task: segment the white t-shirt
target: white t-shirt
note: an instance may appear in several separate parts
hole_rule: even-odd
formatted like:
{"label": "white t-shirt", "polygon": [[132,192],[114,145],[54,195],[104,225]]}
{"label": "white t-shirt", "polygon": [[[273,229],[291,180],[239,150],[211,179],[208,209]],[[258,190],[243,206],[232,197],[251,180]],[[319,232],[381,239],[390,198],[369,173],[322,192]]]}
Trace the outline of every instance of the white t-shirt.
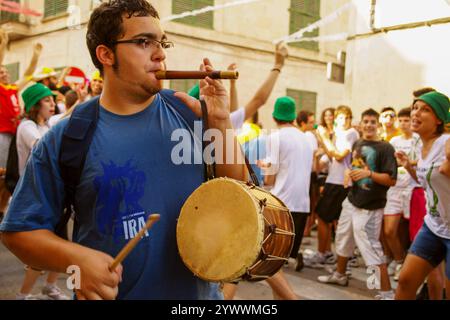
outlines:
{"label": "white t-shirt", "polygon": [[312,132],[308,131],[306,132],[305,133],[306,137],[311,145],[312,148],[314,152],[318,149],[318,142],[315,136]]}
{"label": "white t-shirt", "polygon": [[327,183],[339,185],[344,185],[344,178],[346,169],[351,169],[351,152],[354,144],[359,138],[359,133],[353,128],[351,128],[347,130],[343,130],[335,129],[335,135],[336,139],[335,146],[338,152],[343,152],[346,150],[350,150],[349,154],[341,161],[337,161],[334,157],[332,160],[329,170],[328,176],[326,182]]}
{"label": "white t-shirt", "polygon": [[48,125],[49,127],[53,127],[55,125],[63,118],[64,114],[62,113],[60,114],[58,114],[51,117],[50,118],[48,121]]}
{"label": "white t-shirt", "polygon": [[230,117],[234,130],[238,131],[239,130],[241,129],[245,121],[245,108],[239,108],[239,109],[231,113]]}
{"label": "white t-shirt", "polygon": [[420,183],[424,187],[427,199],[427,214],[425,217],[425,222],[432,232],[443,238],[450,239],[450,178],[438,172],[440,167],[446,159],[445,152],[445,143],[450,138],[450,134],[444,134],[434,142],[429,153],[425,159],[422,159],[422,154],[420,153],[417,169],[417,175]]}
{"label": "white t-shirt", "polygon": [[23,120],[18,127],[17,131],[16,140],[17,151],[18,155],[19,175],[22,176],[26,166],[26,164],[32,149],[37,140],[39,140],[49,129],[49,125],[38,126],[34,121],[30,120]]}
{"label": "white t-shirt", "polygon": [[[421,151],[421,141],[419,136],[415,132],[410,139],[406,139],[402,136],[398,136],[394,137],[390,140],[390,144],[394,147],[395,151],[402,151],[412,160],[417,160]],[[404,167],[399,167],[397,174],[397,182],[393,189],[397,189],[412,188],[420,185],[410,176],[410,175]]]}
{"label": "white t-shirt", "polygon": [[274,195],[280,198],[291,211],[298,212],[310,212],[310,202],[309,191],[313,157],[313,150],[305,134],[295,127],[285,127],[271,134],[267,140],[267,151],[268,157],[265,161],[271,163],[270,170],[265,170],[265,174],[276,175],[275,183],[271,190]]}

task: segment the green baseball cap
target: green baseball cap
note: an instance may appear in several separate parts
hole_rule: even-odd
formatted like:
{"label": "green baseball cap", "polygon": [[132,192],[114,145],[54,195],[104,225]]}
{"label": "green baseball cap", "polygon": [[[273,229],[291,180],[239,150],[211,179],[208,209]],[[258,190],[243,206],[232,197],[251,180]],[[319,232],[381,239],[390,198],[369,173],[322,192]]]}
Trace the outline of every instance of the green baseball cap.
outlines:
{"label": "green baseball cap", "polygon": [[54,96],[55,94],[47,87],[42,84],[38,83],[33,85],[28,88],[22,93],[22,97],[24,101],[25,105],[25,111],[28,113],[31,109],[34,106],[42,99],[49,96]]}
{"label": "green baseball cap", "polygon": [[190,96],[195,98],[198,99],[200,98],[200,89],[198,84],[196,85],[190,89],[188,93]]}
{"label": "green baseball cap", "polygon": [[294,121],[296,118],[296,104],[294,99],[290,97],[286,96],[277,99],[274,107],[274,111],[272,115],[275,119],[282,121]]}
{"label": "green baseball cap", "polygon": [[416,101],[419,100],[423,101],[431,107],[434,111],[437,117],[444,122],[444,124],[450,123],[450,103],[449,98],[445,95],[439,92],[430,92],[423,95],[419,97]]}

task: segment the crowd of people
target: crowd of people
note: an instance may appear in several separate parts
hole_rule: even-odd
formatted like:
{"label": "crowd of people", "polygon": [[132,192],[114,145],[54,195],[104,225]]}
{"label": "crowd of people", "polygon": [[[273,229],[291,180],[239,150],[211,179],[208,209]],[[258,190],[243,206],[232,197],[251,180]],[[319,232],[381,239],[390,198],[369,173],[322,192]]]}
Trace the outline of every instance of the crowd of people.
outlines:
{"label": "crowd of people", "polygon": [[[423,287],[430,299],[442,299],[448,291],[450,270],[445,263],[448,259],[449,208],[446,197],[450,189],[448,170],[450,158],[449,150],[450,142],[448,130],[450,104],[447,96],[430,88],[424,88],[414,92],[411,106],[397,112],[393,107],[382,108],[379,113],[371,108],[362,113],[359,124],[352,126],[352,110],[346,106],[325,109],[321,117],[321,125],[314,131],[314,115],[303,111],[296,115],[295,101],[287,97],[280,98],[277,102],[273,116],[280,131],[267,139],[281,140],[276,155],[270,154],[266,163],[261,163],[262,168],[270,168],[275,163],[277,175],[267,174],[264,181],[271,192],[285,201],[293,216],[296,230],[296,240],[291,257],[297,259],[295,270],[300,271],[305,267],[322,269],[328,273],[317,278],[320,283],[348,286],[351,266],[358,266],[357,255],[361,255],[366,266],[377,268],[379,294],[374,297],[382,300],[415,298],[418,290],[428,275],[428,285]],[[310,233],[305,228],[308,218],[317,225],[318,249],[304,258],[299,249],[303,235]],[[392,290],[389,276],[399,283],[397,291]],[[316,205],[316,188],[320,187],[320,195]],[[331,251],[333,239],[335,252]]]}
{"label": "crowd of people", "polygon": [[[52,68],[44,67],[36,70],[43,47],[39,42],[34,47],[33,57],[22,78],[15,83],[10,83],[10,76],[8,71],[4,66],[0,66],[0,150],[1,155],[0,168],[2,175],[0,182],[0,222],[3,218],[11,196],[19,179],[24,173],[27,162],[34,146],[47,132],[53,126],[61,119],[70,115],[76,105],[80,104],[101,94],[103,86],[103,80],[98,71],[94,72],[89,82],[85,84],[73,83],[65,83],[64,78],[70,71],[70,67],[66,68],[59,74]],[[16,294],[16,299],[36,299],[31,293],[40,275],[46,273],[25,265],[25,276],[20,291]],[[65,300],[69,299],[56,284],[58,277],[58,273],[49,271],[46,284],[42,289],[42,296],[56,300]],[[4,57],[9,40],[7,33],[0,29],[0,56]],[[23,101],[23,107],[20,106],[18,94],[20,93]]]}
{"label": "crowd of people", "polygon": [[[379,292],[376,299],[414,299],[421,285],[432,300],[450,296],[450,135],[450,104],[448,96],[431,88],[416,90],[409,106],[397,110],[391,107],[364,110],[360,117],[355,117],[350,107],[342,105],[325,109],[317,126],[314,114],[305,110],[289,97],[278,97],[271,114],[278,130],[267,136],[261,133],[262,126],[258,121],[258,110],[266,104],[281,73],[289,53],[285,45],[277,44],[274,54],[274,66],[249,102],[239,108],[237,81],[231,81],[229,94],[221,81],[206,78],[187,93],[165,90],[154,73],[165,68],[166,50],[173,46],[161,27],[157,11],[145,0],[114,0],[101,4],[93,13],[88,24],[87,43],[96,71],[87,84],[64,83],[69,67],[59,73],[49,67],[36,71],[43,46],[35,45],[32,59],[21,80],[12,85],[6,67],[0,67],[0,207],[2,241],[26,266],[25,279],[16,299],[36,299],[31,293],[39,275],[49,271],[42,295],[55,300],[69,299],[56,284],[59,273],[65,273],[68,266],[77,264],[83,272],[82,286],[74,292],[76,299],[233,299],[238,283],[215,284],[204,281],[191,274],[183,264],[176,249],[176,221],[185,200],[203,181],[203,166],[175,165],[170,158],[174,143],[170,133],[179,128],[189,129],[192,122],[202,115],[200,99],[206,101],[209,127],[225,133],[233,129],[236,135],[231,143],[235,155],[240,149],[248,157],[261,185],[283,201],[292,214],[295,230],[294,244],[290,256],[298,273],[305,268],[323,269],[325,274],[318,277],[317,282],[342,286],[348,286],[352,266],[357,265],[357,256],[361,256],[366,266],[376,269]],[[61,169],[61,150],[67,135],[74,140],[86,142],[88,147],[70,198],[73,209],[74,229],[71,241],[54,233],[66,210],[68,191],[64,173]],[[164,218],[153,228],[151,237],[144,237],[135,251],[115,271],[108,268],[139,222],[156,211]],[[294,300],[298,298],[281,270],[267,280],[276,298]],[[238,163],[216,163],[216,177],[227,177],[244,181],[248,179],[245,166]],[[307,256],[302,248],[303,236],[311,236],[313,226],[317,227],[317,251]],[[17,179],[8,180],[12,152],[17,153]],[[70,115],[88,109],[96,110],[97,119],[80,119]],[[8,39],[6,32],[0,32],[0,59],[4,57]],[[205,71],[213,71],[212,63],[206,58],[200,68]],[[399,285],[392,290],[390,275]],[[222,145],[224,153],[230,145]],[[18,102],[21,94],[23,106]]]}

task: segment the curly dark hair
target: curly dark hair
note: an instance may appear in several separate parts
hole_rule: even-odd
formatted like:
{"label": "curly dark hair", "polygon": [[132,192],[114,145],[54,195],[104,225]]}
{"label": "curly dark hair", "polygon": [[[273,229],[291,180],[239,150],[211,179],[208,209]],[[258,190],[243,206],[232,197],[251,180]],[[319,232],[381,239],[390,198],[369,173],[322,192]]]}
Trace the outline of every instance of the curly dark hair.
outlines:
{"label": "curly dark hair", "polygon": [[103,66],[97,57],[96,50],[99,45],[105,45],[115,51],[114,42],[124,33],[123,26],[123,14],[128,15],[128,18],[135,17],[145,17],[150,16],[159,19],[159,15],[155,8],[150,3],[145,0],[110,0],[110,1],[103,3],[93,11],[88,24],[88,28],[86,38],[88,48],[93,62],[96,68],[100,70],[101,75],[103,76]]}

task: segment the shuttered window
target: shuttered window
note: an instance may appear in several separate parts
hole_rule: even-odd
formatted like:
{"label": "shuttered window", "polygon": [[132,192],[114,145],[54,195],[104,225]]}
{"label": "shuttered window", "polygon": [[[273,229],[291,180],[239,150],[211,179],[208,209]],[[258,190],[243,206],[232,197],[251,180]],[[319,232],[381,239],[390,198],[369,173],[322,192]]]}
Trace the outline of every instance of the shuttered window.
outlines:
{"label": "shuttered window", "polygon": [[[19,20],[19,14],[5,11],[0,11],[0,23],[13,22],[18,22]],[[19,3],[20,5],[20,0],[8,0],[11,2]]]}
{"label": "shuttered window", "polygon": [[10,83],[13,83],[19,80],[19,70],[20,64],[18,61],[17,63],[13,63],[11,64],[5,65],[5,67],[8,71],[10,75]]}
{"label": "shuttered window", "polygon": [[[320,20],[320,0],[291,0],[290,15],[290,30],[289,34],[293,34],[301,29],[306,27],[312,23]],[[300,48],[317,51],[319,50],[318,43],[314,41],[309,41],[305,42],[291,43],[289,45]],[[319,34],[319,29],[317,29],[312,32],[308,32],[303,35],[306,37],[317,37]]]}
{"label": "shuttered window", "polygon": [[291,97],[296,101],[297,113],[301,111],[308,111],[314,113],[312,114],[316,114],[317,106],[317,93],[315,92],[305,91],[301,90],[287,89],[287,96]]}
{"label": "shuttered window", "polygon": [[[180,14],[185,12],[189,12],[195,10],[201,9],[208,6],[214,6],[214,0],[172,0],[172,14]],[[194,26],[199,27],[210,29],[214,29],[214,15],[213,11],[211,11],[206,13],[195,16],[185,17],[185,18],[174,20],[177,22],[187,24]]]}
{"label": "shuttered window", "polygon": [[45,0],[44,14],[44,18],[55,16],[62,14],[67,12],[68,6],[68,0]]}

